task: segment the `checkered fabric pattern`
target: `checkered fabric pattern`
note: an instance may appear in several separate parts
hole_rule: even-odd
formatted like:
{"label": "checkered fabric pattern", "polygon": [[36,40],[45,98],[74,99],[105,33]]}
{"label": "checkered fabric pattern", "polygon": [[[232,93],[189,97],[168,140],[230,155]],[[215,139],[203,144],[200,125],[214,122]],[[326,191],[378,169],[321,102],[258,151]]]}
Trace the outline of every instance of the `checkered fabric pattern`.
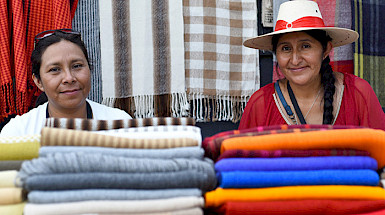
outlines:
{"label": "checkered fabric pattern", "polygon": [[242,115],[243,109],[249,97],[255,90],[259,88],[259,74],[258,55],[257,50],[243,47],[242,43],[246,38],[257,36],[257,9],[255,0],[233,0],[227,1],[205,0],[183,0],[183,9],[185,36],[185,57],[186,83],[187,91],[190,102],[192,101],[192,108],[191,112],[193,116],[197,121],[218,120],[227,120],[238,121]]}

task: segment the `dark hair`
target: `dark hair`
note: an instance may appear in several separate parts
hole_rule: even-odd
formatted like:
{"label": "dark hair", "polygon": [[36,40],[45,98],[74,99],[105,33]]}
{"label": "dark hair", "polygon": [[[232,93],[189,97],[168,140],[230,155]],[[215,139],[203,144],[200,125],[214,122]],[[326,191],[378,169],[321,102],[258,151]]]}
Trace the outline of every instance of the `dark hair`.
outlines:
{"label": "dark hair", "polygon": [[41,59],[43,54],[48,47],[54,44],[64,40],[71,42],[77,45],[81,49],[85,56],[88,64],[91,70],[91,67],[88,55],[87,50],[84,43],[81,38],[81,34],[75,34],[63,32],[59,30],[55,30],[53,34],[44,38],[39,40],[36,44],[31,56],[32,72],[32,74],[34,74],[36,78],[40,79],[40,73]]}
{"label": "dark hair", "polygon": [[[335,91],[335,77],[332,68],[330,64],[330,59],[328,55],[322,62],[320,70],[321,78],[321,82],[324,88],[324,105],[323,124],[331,124],[333,120],[333,98]],[[328,35],[326,31],[320,30],[309,30],[307,31],[303,31],[320,42],[322,46],[324,51],[326,50],[328,42],[333,39]],[[282,34],[274,35],[272,39],[273,52],[276,53],[277,46],[279,38],[283,35]]]}

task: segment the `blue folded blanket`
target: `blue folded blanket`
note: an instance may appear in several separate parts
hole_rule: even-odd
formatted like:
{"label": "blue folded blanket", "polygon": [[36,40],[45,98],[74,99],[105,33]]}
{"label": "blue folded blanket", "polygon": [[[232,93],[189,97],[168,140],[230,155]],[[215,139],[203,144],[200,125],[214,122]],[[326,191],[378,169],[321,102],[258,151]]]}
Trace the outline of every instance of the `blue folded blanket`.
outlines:
{"label": "blue folded blanket", "polygon": [[376,186],[379,184],[379,175],[373,170],[310,170],[306,171],[241,171],[219,172],[217,174],[220,188],[255,188],[272,187],[285,186],[308,185],[353,185]]}
{"label": "blue folded blanket", "polygon": [[217,172],[232,171],[276,171],[299,170],[309,170],[332,169],[368,169],[377,170],[377,162],[375,159],[368,156],[329,156],[327,157],[292,157],[270,158],[231,158],[223,159],[219,161],[215,164],[215,169]]}

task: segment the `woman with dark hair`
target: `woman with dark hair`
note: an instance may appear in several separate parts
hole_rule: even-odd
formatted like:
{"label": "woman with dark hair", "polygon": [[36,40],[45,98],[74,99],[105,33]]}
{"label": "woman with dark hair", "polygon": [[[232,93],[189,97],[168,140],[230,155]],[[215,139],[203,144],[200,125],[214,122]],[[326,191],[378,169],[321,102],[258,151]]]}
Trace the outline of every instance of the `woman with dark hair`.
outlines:
{"label": "woman with dark hair", "polygon": [[42,104],[21,116],[17,116],[4,126],[1,131],[0,136],[15,136],[35,134],[39,134],[45,122],[46,118],[50,117],[65,118],[84,118],[101,120],[128,119],[132,117],[122,110],[105,106],[87,99],[91,86],[91,81],[90,66],[87,51],[79,33],[70,29],[60,29],[56,30],[50,30],[39,33],[35,38],[35,47],[31,55],[32,69],[32,78],[39,89],[45,93],[48,101]]}
{"label": "woman with dark hair", "polygon": [[358,33],[350,29],[333,27],[325,27],[320,11],[316,2],[312,1],[291,1],[283,3],[280,7],[274,32],[246,40],[243,44],[247,47],[272,51],[276,55],[277,65],[285,78],[265,86],[253,94],[248,102],[242,117],[239,129],[243,129],[260,126],[289,124],[316,124],[351,125],[382,129],[385,130],[385,116],[377,97],[368,82],[354,75],[341,73],[331,70],[329,54],[333,48],[351,43],[358,39]]}

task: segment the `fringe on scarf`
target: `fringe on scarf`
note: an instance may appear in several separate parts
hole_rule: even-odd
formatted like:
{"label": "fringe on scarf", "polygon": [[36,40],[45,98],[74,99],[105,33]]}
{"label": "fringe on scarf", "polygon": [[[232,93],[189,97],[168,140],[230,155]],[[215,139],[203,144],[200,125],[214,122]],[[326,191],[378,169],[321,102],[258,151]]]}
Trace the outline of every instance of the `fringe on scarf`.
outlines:
{"label": "fringe on scarf", "polygon": [[200,93],[190,93],[189,98],[191,109],[191,114],[194,119],[198,122],[223,121],[231,121],[235,123],[240,121],[248,100],[251,96],[224,96],[220,95],[214,96],[207,96]]}
{"label": "fringe on scarf", "polygon": [[170,93],[172,94],[160,95],[145,95],[135,96],[127,98],[103,98],[102,104],[112,107],[120,108],[128,113],[134,118],[140,118],[163,117],[185,117],[189,115],[189,106],[186,93]]}
{"label": "fringe on scarf", "polygon": [[16,107],[15,98],[13,90],[13,87],[11,83],[7,83],[3,85],[2,85],[0,91],[1,89],[0,96],[0,100],[1,98],[0,105],[0,115],[1,119],[0,120],[7,117],[7,116],[12,114],[16,114]]}

